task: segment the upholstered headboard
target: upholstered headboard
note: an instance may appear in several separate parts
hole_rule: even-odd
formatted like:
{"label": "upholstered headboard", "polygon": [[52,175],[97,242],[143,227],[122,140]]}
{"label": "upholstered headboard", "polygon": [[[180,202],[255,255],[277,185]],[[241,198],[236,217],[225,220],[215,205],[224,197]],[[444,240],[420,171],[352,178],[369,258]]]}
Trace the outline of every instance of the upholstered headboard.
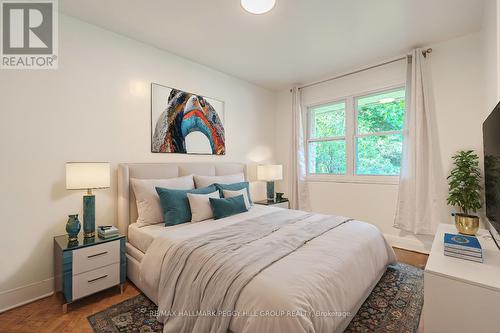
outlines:
{"label": "upholstered headboard", "polygon": [[134,194],[129,182],[130,178],[151,179],[160,179],[171,178],[193,174],[196,175],[205,175],[212,176],[227,175],[244,172],[246,179],[246,168],[245,164],[235,163],[164,163],[148,164],[137,163],[133,164],[120,164],[118,168],[118,229],[122,234],[127,235],[129,223],[134,223],[137,219],[137,208]]}

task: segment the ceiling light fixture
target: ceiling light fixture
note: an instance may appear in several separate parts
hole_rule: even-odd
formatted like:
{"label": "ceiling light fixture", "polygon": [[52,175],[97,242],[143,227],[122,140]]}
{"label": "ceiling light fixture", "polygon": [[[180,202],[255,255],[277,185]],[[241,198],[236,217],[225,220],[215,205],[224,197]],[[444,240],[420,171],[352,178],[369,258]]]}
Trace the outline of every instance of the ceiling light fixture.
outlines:
{"label": "ceiling light fixture", "polygon": [[274,8],[276,1],[277,0],[241,0],[241,5],[244,9],[250,13],[255,14],[263,14],[268,12]]}

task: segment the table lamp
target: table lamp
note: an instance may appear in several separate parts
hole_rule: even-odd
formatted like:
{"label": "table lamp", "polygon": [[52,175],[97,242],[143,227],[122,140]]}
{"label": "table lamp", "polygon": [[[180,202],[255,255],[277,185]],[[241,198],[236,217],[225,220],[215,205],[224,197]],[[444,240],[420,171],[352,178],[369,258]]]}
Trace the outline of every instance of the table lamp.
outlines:
{"label": "table lamp", "polygon": [[95,237],[95,195],[92,194],[92,189],[101,189],[110,187],[110,164],[103,162],[68,162],[66,165],[66,188],[69,190],[87,190],[87,194],[83,196],[83,223],[84,237]]}
{"label": "table lamp", "polygon": [[274,201],[275,196],[274,185],[274,180],[282,180],[283,178],[282,165],[259,165],[257,168],[257,174],[258,180],[265,181],[267,182],[267,201]]}

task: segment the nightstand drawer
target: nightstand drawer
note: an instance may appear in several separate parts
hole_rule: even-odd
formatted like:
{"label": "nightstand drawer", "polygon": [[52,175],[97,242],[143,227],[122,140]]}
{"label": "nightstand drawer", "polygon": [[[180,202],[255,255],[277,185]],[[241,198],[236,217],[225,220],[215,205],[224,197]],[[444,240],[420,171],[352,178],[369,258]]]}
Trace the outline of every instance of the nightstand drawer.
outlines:
{"label": "nightstand drawer", "polygon": [[120,282],[120,267],[119,262],[111,265],[107,266],[91,271],[79,274],[80,275],[73,276],[73,288],[72,292],[73,296],[73,300],[75,300],[94,293],[119,284]]}
{"label": "nightstand drawer", "polygon": [[98,245],[86,247],[73,251],[73,275],[75,275],[96,269],[97,268],[120,262],[120,241],[112,241]]}

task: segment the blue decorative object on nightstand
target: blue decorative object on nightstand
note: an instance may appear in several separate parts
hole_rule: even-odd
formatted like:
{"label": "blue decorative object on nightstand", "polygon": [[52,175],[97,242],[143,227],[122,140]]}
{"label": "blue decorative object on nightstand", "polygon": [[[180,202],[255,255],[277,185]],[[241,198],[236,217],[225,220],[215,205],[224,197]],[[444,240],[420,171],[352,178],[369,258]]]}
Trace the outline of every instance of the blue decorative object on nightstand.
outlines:
{"label": "blue decorative object on nightstand", "polygon": [[86,238],[95,237],[95,197],[92,193],[92,189],[98,189],[109,188],[110,184],[110,164],[106,162],[68,162],[66,165],[66,188],[72,190],[81,190],[86,189],[87,193],[83,198],[83,233]]}
{"label": "blue decorative object on nightstand", "polygon": [[81,228],[80,222],[78,218],[78,214],[73,214],[75,215],[69,215],[69,217],[66,226],[66,233],[67,231],[69,241],[76,241]]}
{"label": "blue decorative object on nightstand", "polygon": [[271,202],[275,200],[275,194],[274,181],[283,179],[283,170],[282,165],[259,165],[257,168],[257,176],[258,180],[267,181],[266,188],[267,196],[267,200]]}
{"label": "blue decorative object on nightstand", "polygon": [[88,194],[83,197],[83,206],[84,212],[83,223],[84,237],[95,237],[95,195]]}

